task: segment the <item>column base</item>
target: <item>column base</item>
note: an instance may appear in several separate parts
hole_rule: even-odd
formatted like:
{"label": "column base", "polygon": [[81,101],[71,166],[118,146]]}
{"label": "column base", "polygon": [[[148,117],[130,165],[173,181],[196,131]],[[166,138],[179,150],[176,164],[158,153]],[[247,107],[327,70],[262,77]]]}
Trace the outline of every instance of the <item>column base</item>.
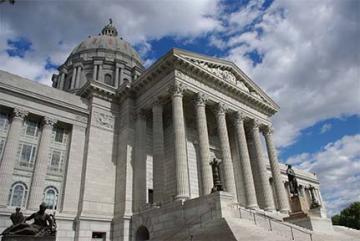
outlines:
{"label": "column base", "polygon": [[182,195],[178,195],[175,197],[175,201],[185,201],[191,198],[188,196]]}
{"label": "column base", "polygon": [[246,208],[254,210],[259,210],[259,206],[256,204],[249,204],[251,205],[247,205]]}

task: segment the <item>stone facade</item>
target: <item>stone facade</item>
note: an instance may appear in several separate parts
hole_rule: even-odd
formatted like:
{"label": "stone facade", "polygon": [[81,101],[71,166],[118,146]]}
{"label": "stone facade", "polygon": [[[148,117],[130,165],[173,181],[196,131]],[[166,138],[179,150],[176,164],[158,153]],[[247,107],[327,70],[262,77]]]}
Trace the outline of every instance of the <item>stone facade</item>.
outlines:
{"label": "stone facade", "polygon": [[[239,206],[258,212],[265,211],[276,217],[282,217],[289,212],[289,193],[284,165],[278,162],[276,151],[273,143],[270,117],[279,110],[278,105],[233,63],[177,49],[173,49],[147,69],[142,66],[140,58],[127,42],[117,36],[117,30],[110,23],[102,30],[102,35],[91,37],[77,46],[53,78],[53,88],[49,87],[0,70],[0,155],[0,231],[9,225],[9,216],[18,205],[28,216],[43,201],[47,202],[52,212],[56,211],[58,226],[57,240],[71,241],[106,240],[146,240],[148,234],[150,239],[163,240],[165,236],[175,232],[179,233],[178,237],[169,240],[184,238],[185,226],[191,224],[188,219],[196,221],[203,233],[212,225],[224,225],[212,219],[238,218],[229,206]],[[321,206],[318,217],[326,220],[326,211],[320,192],[318,179],[315,174],[296,170],[301,194],[309,211],[311,200],[308,189],[309,185],[315,187],[316,197]],[[226,192],[210,194],[213,183],[210,162],[214,157],[221,160],[221,178]],[[269,155],[264,153],[263,142]]]}

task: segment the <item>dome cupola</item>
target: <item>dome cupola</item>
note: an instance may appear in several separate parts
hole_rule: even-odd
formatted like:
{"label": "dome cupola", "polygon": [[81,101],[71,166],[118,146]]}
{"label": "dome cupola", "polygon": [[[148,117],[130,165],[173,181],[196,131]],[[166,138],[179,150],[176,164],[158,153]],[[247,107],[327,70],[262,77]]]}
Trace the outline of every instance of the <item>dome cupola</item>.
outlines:
{"label": "dome cupola", "polygon": [[53,86],[56,88],[82,95],[83,89],[91,83],[102,85],[105,89],[109,89],[116,92],[116,89],[120,88],[123,83],[132,81],[139,77],[144,69],[141,58],[133,47],[126,41],[122,38],[118,36],[118,32],[111,19],[109,19],[109,23],[103,28],[100,34],[96,35],[90,36],[75,47],[63,65],[58,68],[60,73],[53,76]]}

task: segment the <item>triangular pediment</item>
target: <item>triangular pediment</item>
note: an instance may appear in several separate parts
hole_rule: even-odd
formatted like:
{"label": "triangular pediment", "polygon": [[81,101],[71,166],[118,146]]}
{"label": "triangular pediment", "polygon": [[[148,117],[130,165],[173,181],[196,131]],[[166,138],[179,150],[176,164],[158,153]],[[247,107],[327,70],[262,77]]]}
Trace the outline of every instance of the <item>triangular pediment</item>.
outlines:
{"label": "triangular pediment", "polygon": [[202,70],[218,78],[227,83],[235,86],[240,90],[250,95],[260,101],[269,105],[278,110],[279,106],[258,86],[237,66],[233,63],[229,61],[224,60],[201,55],[186,51],[175,49],[174,53],[177,57],[182,59]]}

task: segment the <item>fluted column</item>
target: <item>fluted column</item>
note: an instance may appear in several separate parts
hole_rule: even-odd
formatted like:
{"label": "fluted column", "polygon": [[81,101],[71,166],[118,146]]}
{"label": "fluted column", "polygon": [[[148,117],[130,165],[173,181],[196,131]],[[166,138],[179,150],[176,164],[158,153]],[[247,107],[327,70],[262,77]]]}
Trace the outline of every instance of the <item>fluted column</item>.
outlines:
{"label": "fluted column", "polygon": [[45,178],[47,173],[47,169],[49,160],[49,150],[50,150],[49,146],[51,139],[51,137],[53,126],[56,122],[56,120],[46,117],[44,117],[43,122],[42,132],[37,155],[33,177],[31,185],[29,200],[28,205],[28,209],[36,210],[43,199],[43,193],[45,186]]}
{"label": "fluted column", "polygon": [[261,193],[263,198],[264,210],[269,211],[267,210],[272,210],[274,209],[272,199],[271,189],[267,174],[266,164],[264,159],[263,156],[260,138],[259,131],[259,124],[257,121],[253,121],[251,129],[251,135],[253,140],[255,152],[254,151],[255,157],[255,161],[257,162],[257,166],[258,170],[256,170],[257,176],[254,178],[258,178],[260,183],[261,189]]}
{"label": "fluted column", "polygon": [[15,165],[16,165],[16,158],[19,145],[19,139],[21,135],[23,123],[25,116],[29,113],[26,111],[21,109],[15,108],[12,115],[11,125],[10,126],[6,143],[0,168],[0,207],[4,207],[7,206],[8,199],[8,195],[11,187],[12,177]]}
{"label": "fluted column", "polygon": [[161,100],[157,99],[154,103],[152,108],[153,116],[153,179],[154,201],[155,203],[159,203],[163,200],[165,179],[164,178],[164,162],[165,158],[164,145],[164,141],[163,118],[163,106]]}
{"label": "fluted column", "polygon": [[222,158],[224,174],[224,183],[225,191],[226,191],[232,194],[234,199],[236,199],[236,193],[234,173],[233,165],[232,161],[230,145],[229,140],[227,127],[226,120],[225,106],[222,104],[218,104],[215,110],[216,114],[218,134],[219,136]]}
{"label": "fluted column", "polygon": [[273,180],[274,182],[275,192],[278,202],[280,211],[283,212],[288,212],[289,210],[288,202],[286,196],[285,189],[282,181],[281,174],[276,151],[275,147],[273,143],[272,135],[273,131],[270,127],[266,127],[268,128],[265,128],[264,133],[267,149]]}
{"label": "fluted column", "polygon": [[200,163],[201,167],[201,182],[202,184],[201,195],[206,195],[210,193],[212,188],[212,172],[210,164],[210,158],[209,141],[207,124],[206,111],[206,98],[204,94],[199,94],[196,95],[194,102],[195,102],[196,114],[197,129],[199,144]]}
{"label": "fluted column", "polygon": [[258,207],[257,199],[256,194],[253,176],[251,166],[248,148],[246,138],[244,126],[244,120],[245,116],[240,112],[235,113],[235,128],[240,160],[241,166],[241,170],[243,177],[244,186],[246,198],[246,205],[248,208],[257,209]]}
{"label": "fluted column", "polygon": [[190,198],[189,189],[189,179],[187,159],[186,145],[185,128],[183,106],[183,86],[179,84],[175,84],[169,90],[171,95],[172,101],[172,114],[173,120],[175,152],[176,184],[176,200],[184,200]]}

